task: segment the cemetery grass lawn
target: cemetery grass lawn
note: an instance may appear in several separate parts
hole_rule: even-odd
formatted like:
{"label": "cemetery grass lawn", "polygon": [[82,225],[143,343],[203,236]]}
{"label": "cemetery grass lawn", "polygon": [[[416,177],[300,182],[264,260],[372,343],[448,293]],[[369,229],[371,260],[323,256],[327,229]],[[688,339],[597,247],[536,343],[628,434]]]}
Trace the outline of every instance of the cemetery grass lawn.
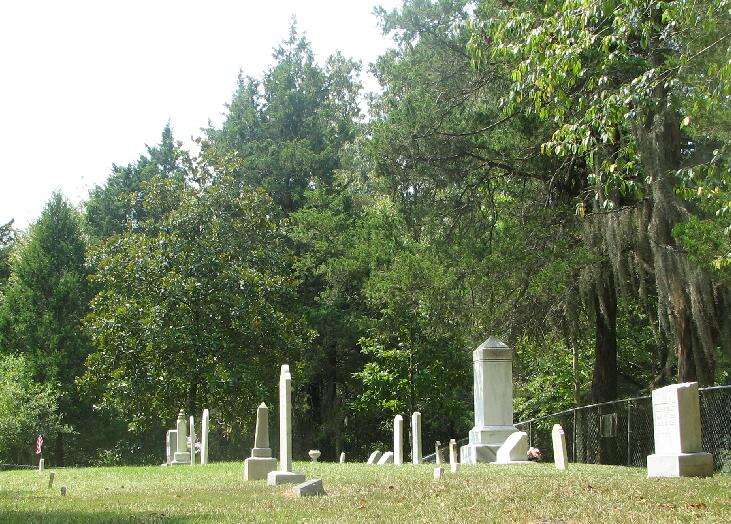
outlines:
{"label": "cemetery grass lawn", "polygon": [[[368,466],[364,464],[296,463],[295,470],[323,480],[328,496],[320,498],[294,498],[290,492],[291,487],[267,487],[265,481],[247,482],[242,481],[242,461],[191,467],[125,467],[57,469],[53,489],[47,489],[48,471],[0,471],[0,522],[71,522],[167,521],[182,522],[345,521],[471,522],[496,521],[655,522],[676,521],[731,522],[731,476],[718,475],[707,479],[647,479],[645,469],[572,464],[567,472],[557,472],[551,463],[516,466],[481,465],[462,467],[458,475],[451,475],[445,467],[445,479],[433,481],[433,465],[393,467]],[[67,486],[68,496],[60,496],[60,486]]]}

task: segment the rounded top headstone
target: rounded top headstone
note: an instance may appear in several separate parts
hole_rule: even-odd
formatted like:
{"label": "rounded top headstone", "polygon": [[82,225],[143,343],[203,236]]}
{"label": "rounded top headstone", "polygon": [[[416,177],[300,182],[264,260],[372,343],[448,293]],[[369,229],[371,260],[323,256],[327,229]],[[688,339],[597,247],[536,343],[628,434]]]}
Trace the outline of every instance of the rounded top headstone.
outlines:
{"label": "rounded top headstone", "polygon": [[179,412],[178,417],[178,419],[183,419],[184,421],[185,415],[184,411],[182,408]]}
{"label": "rounded top headstone", "polygon": [[505,343],[491,336],[476,348],[473,353],[473,360],[512,360],[512,351]]}

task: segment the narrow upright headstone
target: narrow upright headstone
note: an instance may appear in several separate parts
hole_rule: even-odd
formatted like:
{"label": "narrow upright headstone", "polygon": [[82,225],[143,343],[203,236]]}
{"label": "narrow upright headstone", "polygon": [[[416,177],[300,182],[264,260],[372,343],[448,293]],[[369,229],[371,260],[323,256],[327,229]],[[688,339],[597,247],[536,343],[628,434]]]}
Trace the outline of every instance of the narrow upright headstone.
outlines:
{"label": "narrow upright headstone", "polygon": [[554,424],[552,431],[552,441],[555,467],[559,470],[566,470],[568,465],[566,437],[563,428],[558,424]]}
{"label": "narrow upright headstone", "polygon": [[517,431],[513,424],[512,351],[503,342],[490,337],[473,352],[473,384],[475,425],[469,433],[469,443],[460,449],[460,462],[470,464],[496,461],[498,450],[512,433]]}
{"label": "narrow upright headstone", "polygon": [[171,465],[174,459],[174,455],[177,450],[177,430],[168,430],[166,433],[166,465]]}
{"label": "narrow upright headstone", "polygon": [[346,459],[345,452],[341,452],[339,462],[342,464],[346,462]]}
{"label": "narrow upright headstone", "polygon": [[451,473],[455,474],[458,473],[459,468],[460,464],[458,462],[454,462],[450,464],[451,472]]}
{"label": "narrow upright headstone", "polygon": [[190,464],[195,466],[196,462],[196,447],[195,449],[197,434],[196,436],[194,421],[194,417],[191,415],[189,419],[190,427]]}
{"label": "narrow upright headstone", "polygon": [[187,451],[188,447],[187,437],[188,437],[184,411],[182,409],[178,415],[176,426],[176,450],[173,455],[173,460],[170,464],[174,465],[191,464],[190,453]]}
{"label": "narrow upright headstone", "polygon": [[367,464],[371,465],[375,465],[381,457],[383,453],[379,450],[374,450],[370,455],[367,461]]}
{"label": "narrow upright headstone", "polygon": [[288,364],[283,364],[280,372],[279,393],[280,404],[279,408],[280,428],[280,458],[279,471],[273,471],[268,474],[267,481],[269,485],[277,485],[285,483],[300,483],[305,480],[305,476],[292,471],[292,423],[291,376]]}
{"label": "narrow upright headstone", "polygon": [[528,445],[528,437],[526,432],[513,432],[498,450],[496,456],[496,463],[503,464],[523,464],[528,463],[527,459]]}
{"label": "narrow upright headstone", "polygon": [[458,463],[457,443],[455,439],[450,439],[449,446],[449,456],[450,464],[453,464]]}
{"label": "narrow upright headstone", "polygon": [[60,495],[62,496],[66,496],[67,492],[67,490],[66,486],[61,486],[60,491]]}
{"label": "narrow upright headstone", "polygon": [[441,448],[440,450],[441,445],[441,441],[436,441],[435,444],[435,462],[437,466],[441,465],[442,463]]}
{"label": "narrow upright headstone", "polygon": [[713,475],[713,455],[702,451],[702,442],[698,385],[696,381],[688,383],[676,384],[653,390],[652,397],[655,453],[647,457],[648,477],[680,477],[695,476],[704,477]]}
{"label": "narrow upright headstone", "polygon": [[48,489],[52,488],[54,482],[55,476],[55,472],[51,471],[49,474]]}
{"label": "narrow upright headstone", "polygon": [[208,447],[209,425],[209,411],[207,408],[203,410],[201,425],[201,437],[200,460],[200,465],[208,465]]}
{"label": "narrow upright headstone", "polygon": [[251,451],[251,456],[244,461],[244,480],[261,480],[266,479],[268,474],[276,469],[277,463],[276,459],[272,458],[272,452],[269,446],[268,409],[265,403],[261,403],[257,409],[257,414],[254,443],[254,447]]}
{"label": "narrow upright headstone", "polygon": [[443,468],[439,466],[434,468],[434,478],[435,480],[439,480],[442,478],[443,474]]}
{"label": "narrow upright headstone", "polygon": [[421,427],[421,412],[414,412],[412,415],[411,427],[412,435],[412,463],[416,465],[422,463],[422,450]]}
{"label": "narrow upright headstone", "polygon": [[40,458],[38,467],[38,471],[40,472],[44,471],[45,461],[45,459],[44,458]]}
{"label": "narrow upright headstone", "polygon": [[393,449],[394,457],[394,465],[402,465],[404,461],[403,456],[403,418],[400,414],[395,416],[394,421],[394,445]]}

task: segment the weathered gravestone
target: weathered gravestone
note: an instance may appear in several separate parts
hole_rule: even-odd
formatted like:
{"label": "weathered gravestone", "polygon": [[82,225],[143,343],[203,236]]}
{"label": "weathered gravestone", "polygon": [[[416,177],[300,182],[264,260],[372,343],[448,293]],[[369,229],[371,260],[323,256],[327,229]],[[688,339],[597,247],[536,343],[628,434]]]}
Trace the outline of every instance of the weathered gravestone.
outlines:
{"label": "weathered gravestone", "polygon": [[383,454],[380,458],[377,463],[377,465],[381,465],[392,464],[394,459],[394,453],[389,451]]}
{"label": "weathered gravestone", "polygon": [[555,467],[559,470],[566,470],[568,465],[566,437],[563,428],[558,424],[554,424],[552,431],[552,441]]}
{"label": "weathered gravestone", "polygon": [[394,416],[394,438],[393,461],[394,465],[403,465],[403,418],[401,414]]}
{"label": "weathered gravestone", "polygon": [[272,452],[269,446],[268,409],[265,403],[261,403],[257,409],[257,413],[254,446],[251,451],[251,456],[244,461],[244,480],[261,480],[266,479],[268,474],[276,469],[277,463],[276,459],[272,458]]}
{"label": "weathered gravestone", "polygon": [[473,384],[475,425],[469,433],[469,443],[460,449],[460,462],[470,464],[485,462],[496,462],[497,452],[511,434],[517,431],[513,424],[512,351],[503,342],[490,337],[473,352]]}
{"label": "weathered gravestone", "polygon": [[443,468],[439,466],[434,468],[434,479],[436,480],[440,480],[443,476]]}
{"label": "weathered gravestone", "polygon": [[662,477],[711,476],[713,472],[713,458],[711,454],[702,452],[702,442],[698,386],[697,382],[670,385],[653,391],[652,396],[655,454],[647,456],[648,477]]}
{"label": "weathered gravestone", "polygon": [[527,433],[518,431],[508,436],[502,446],[498,449],[495,462],[499,464],[521,464],[528,463],[527,459],[528,445],[528,438]]}
{"label": "weathered gravestone", "polygon": [[312,479],[299,484],[293,488],[293,492],[298,496],[302,497],[307,496],[322,496],[326,495],[324,489],[323,484],[321,479]]}
{"label": "weathered gravestone", "polygon": [[435,462],[437,466],[441,465],[442,463],[442,457],[440,448],[441,446],[441,442],[436,440],[435,445]]}
{"label": "weathered gravestone", "polygon": [[204,409],[202,414],[201,431],[200,465],[208,465],[208,447],[209,425],[209,409]]}
{"label": "weathered gravestone", "polygon": [[412,415],[411,429],[412,433],[412,463],[416,465],[422,463],[422,445],[421,422],[421,412],[414,412]]}
{"label": "weathered gravestone", "polygon": [[184,411],[181,410],[178,416],[176,426],[176,450],[173,455],[173,460],[170,464],[174,465],[191,464],[190,453],[186,450],[188,449],[186,421]]}
{"label": "weathered gravestone", "polygon": [[339,462],[342,464],[346,462],[346,457],[345,452],[341,452]]}
{"label": "weathered gravestone", "polygon": [[191,414],[189,421],[190,421],[190,464],[195,466],[196,462],[196,449],[195,447],[197,435],[196,435],[194,422],[194,418]]}
{"label": "weathered gravestone", "polygon": [[277,485],[287,483],[293,483],[297,484],[303,482],[305,478],[304,474],[297,473],[292,471],[292,414],[291,383],[291,375],[288,364],[281,365],[279,388],[279,399],[280,435],[279,439],[280,451],[280,459],[279,470],[269,472],[267,476],[267,481],[269,485]]}
{"label": "weathered gravestone", "polygon": [[372,452],[367,461],[367,464],[371,465],[375,465],[381,457],[382,456],[382,452],[380,450],[376,450]]}
{"label": "weathered gravestone", "polygon": [[166,433],[166,461],[165,465],[171,465],[174,459],[174,455],[177,450],[177,430],[168,430]]}
{"label": "weathered gravestone", "polygon": [[458,463],[457,443],[455,439],[451,439],[449,443],[449,458],[450,464],[453,464]]}

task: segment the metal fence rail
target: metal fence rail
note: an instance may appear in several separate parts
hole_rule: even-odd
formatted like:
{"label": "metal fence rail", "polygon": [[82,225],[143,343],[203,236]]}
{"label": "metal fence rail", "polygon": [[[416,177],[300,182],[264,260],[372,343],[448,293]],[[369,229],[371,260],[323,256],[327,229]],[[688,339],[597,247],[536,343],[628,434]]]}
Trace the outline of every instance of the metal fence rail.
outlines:
{"label": "metal fence rail", "polygon": [[[559,423],[565,431],[569,457],[572,462],[603,464],[617,464],[641,467],[646,467],[646,457],[654,452],[653,417],[650,395],[571,409],[517,423],[517,428],[528,433],[529,444],[542,450],[544,460],[553,460],[551,437],[551,431],[554,424]],[[725,463],[731,461],[731,386],[700,388],[700,408],[703,443],[703,450],[713,454],[716,471],[722,469]]]}

